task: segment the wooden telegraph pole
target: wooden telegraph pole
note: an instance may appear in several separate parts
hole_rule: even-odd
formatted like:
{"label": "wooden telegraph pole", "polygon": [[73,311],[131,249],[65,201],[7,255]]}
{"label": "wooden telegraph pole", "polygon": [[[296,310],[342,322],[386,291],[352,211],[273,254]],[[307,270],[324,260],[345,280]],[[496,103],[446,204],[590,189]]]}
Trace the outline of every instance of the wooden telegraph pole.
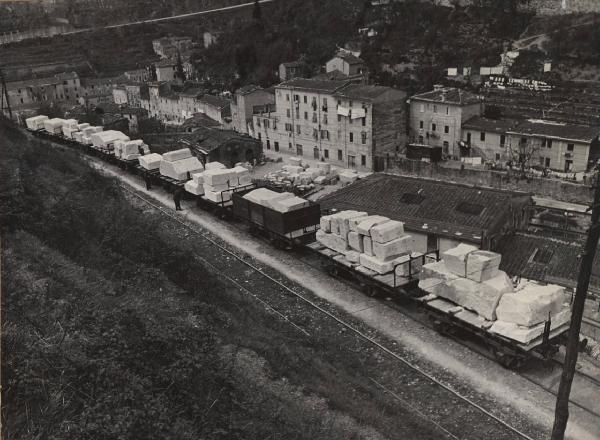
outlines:
{"label": "wooden telegraph pole", "polygon": [[4,115],[5,108],[7,109],[10,121],[12,119],[12,112],[9,99],[8,91],[5,80],[4,74],[0,68],[0,88],[1,86],[0,95],[0,115]]}
{"label": "wooden telegraph pole", "polygon": [[594,259],[600,236],[600,171],[596,170],[597,174],[593,188],[595,192],[592,208],[591,224],[588,234],[584,252],[582,257],[578,281],[572,307],[572,313],[564,365],[557,397],[555,412],[555,417],[551,440],[563,440],[569,415],[569,398],[580,346],[579,337],[584,308]]}

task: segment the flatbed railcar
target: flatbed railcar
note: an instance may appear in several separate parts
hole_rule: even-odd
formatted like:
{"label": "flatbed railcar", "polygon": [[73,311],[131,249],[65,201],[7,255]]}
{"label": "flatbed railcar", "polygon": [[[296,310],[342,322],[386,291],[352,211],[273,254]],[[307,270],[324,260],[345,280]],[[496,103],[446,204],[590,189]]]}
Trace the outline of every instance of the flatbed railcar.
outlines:
{"label": "flatbed railcar", "polygon": [[[427,293],[418,287],[418,268],[427,262],[439,260],[439,253],[435,251],[408,258],[406,262],[399,264],[390,274],[380,275],[359,269],[357,264],[348,263],[338,252],[327,249],[314,240],[320,223],[321,210],[319,205],[311,202],[309,206],[286,213],[281,213],[248,200],[242,197],[257,186],[253,184],[232,191],[231,200],[217,203],[196,195],[199,207],[227,214],[222,218],[238,220],[250,226],[251,232],[268,239],[278,247],[293,248],[316,255],[325,271],[334,277],[343,277],[360,286],[366,294],[373,296],[381,292],[394,296],[400,296],[409,300],[422,309],[440,333],[459,333],[470,339],[476,339],[490,347],[498,362],[508,368],[515,369],[531,358],[550,358],[564,342],[569,328],[568,323],[552,330],[548,322],[542,335],[528,344],[522,344],[489,331],[491,322],[451,302]],[[57,134],[51,134],[42,129],[36,131],[27,129],[36,136],[78,148],[111,163],[118,164],[119,159],[95,148]],[[148,176],[156,184],[170,191],[184,186],[184,182],[161,175],[158,170],[147,170],[136,164],[129,164],[125,170],[143,177]]]}

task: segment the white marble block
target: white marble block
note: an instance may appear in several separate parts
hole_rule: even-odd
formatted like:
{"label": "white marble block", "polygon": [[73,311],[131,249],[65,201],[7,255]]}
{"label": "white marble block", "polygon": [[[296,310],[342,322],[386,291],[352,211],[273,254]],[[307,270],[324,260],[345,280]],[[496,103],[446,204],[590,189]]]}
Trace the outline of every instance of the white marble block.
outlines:
{"label": "white marble block", "polygon": [[408,277],[410,275],[414,277],[419,275],[421,273],[423,264],[422,256],[423,254],[418,252],[414,252],[400,257],[395,260],[398,264],[395,269],[395,271],[398,276]]}
{"label": "white marble block", "polygon": [[155,153],[151,153],[143,156],[138,157],[138,161],[140,166],[148,170],[152,170],[159,169],[162,158],[160,154]]}
{"label": "white marble block", "polygon": [[319,176],[314,179],[314,183],[320,185],[325,185],[328,180],[328,177],[324,176]]}
{"label": "white marble block", "polygon": [[207,199],[213,202],[218,203],[229,201],[231,199],[231,195],[230,192],[218,192],[206,191],[206,188],[203,196]]}
{"label": "white marble block", "polygon": [[360,253],[354,250],[349,250],[344,253],[345,258],[346,258],[349,262],[358,264],[360,260]]}
{"label": "white marble block", "polygon": [[501,260],[501,255],[497,253],[488,251],[478,250],[468,254],[466,269],[466,277],[478,282],[482,282],[495,277],[498,273]]}
{"label": "white marble block", "polygon": [[370,230],[371,237],[374,242],[381,243],[385,243],[396,239],[400,237],[404,234],[404,224],[401,222],[393,220],[389,220],[389,221],[373,226]]}
{"label": "white marble block", "polygon": [[[189,180],[188,177],[195,173],[202,171],[203,169],[201,162],[195,157],[189,157],[185,159],[174,161],[165,161],[163,154],[163,159],[160,164],[159,170],[161,175],[169,177],[173,179],[182,181]],[[143,158],[147,156],[139,156]]]}
{"label": "white marble block", "polygon": [[163,160],[170,162],[181,160],[188,158],[192,156],[191,152],[189,148],[186,148],[177,150],[167,152],[163,154]]}
{"label": "white marble block", "polygon": [[203,172],[199,172],[201,173],[196,173],[192,174],[192,178],[194,182],[200,185],[201,185],[204,183],[204,179]]}
{"label": "white marble block", "polygon": [[47,116],[43,115],[40,115],[32,117],[26,119],[26,124],[28,129],[33,130],[38,130],[44,128],[44,121],[49,119]]}
{"label": "white marble block", "polygon": [[499,302],[504,294],[513,292],[512,282],[505,272],[500,271],[497,276],[489,280],[479,283],[469,279],[460,277],[441,286],[441,290],[437,294],[465,308],[473,311],[482,317],[488,320],[496,320],[496,309]]}
{"label": "white marble block", "polygon": [[372,242],[373,254],[381,260],[386,261],[396,258],[411,251],[412,237],[408,235],[406,235],[385,243]]}
{"label": "white marble block", "polygon": [[359,252],[359,253],[363,253],[364,251],[362,235],[361,235],[356,232],[350,231],[348,234],[348,243],[351,248]]}
{"label": "white marble block", "polygon": [[291,165],[285,165],[281,168],[285,171],[291,174],[293,174],[298,175],[304,171],[304,170],[301,166]]}
{"label": "white marble block", "polygon": [[364,253],[370,256],[374,256],[371,237],[362,235],[363,234],[359,234],[362,239],[363,250],[363,254]]}
{"label": "white marble block", "polygon": [[289,160],[290,165],[294,166],[298,166],[301,167],[302,165],[302,158],[300,157],[290,157]]}
{"label": "white marble block", "polygon": [[359,212],[354,210],[344,210],[346,211],[341,211],[331,215],[331,228],[332,232],[337,234],[342,235],[346,238],[343,232],[343,227],[344,219],[350,219],[358,216]]}
{"label": "white marble block", "polygon": [[349,224],[350,220],[363,218],[367,217],[367,212],[356,212],[356,210],[353,214],[341,215],[336,219],[339,223],[339,233],[343,236],[347,236],[350,231],[350,226]]}
{"label": "white marble block", "polygon": [[365,236],[370,236],[370,229],[375,226],[386,222],[390,220],[389,218],[382,216],[369,216],[359,223],[356,228],[356,231]]}
{"label": "white marble block", "polygon": [[206,163],[205,168],[206,170],[221,169],[227,169],[227,167],[223,164],[219,162],[215,161],[216,162],[210,162]]}
{"label": "white marble block", "polygon": [[474,246],[461,243],[459,245],[444,252],[443,251],[442,257],[445,263],[447,268],[452,272],[462,277],[466,277],[467,263],[467,259],[468,255],[478,249]]}
{"label": "white marble block", "polygon": [[227,169],[213,169],[204,171],[204,183],[215,186],[220,185],[225,185],[229,186],[230,180],[234,177],[234,173]]}
{"label": "white marble block", "polygon": [[291,197],[272,201],[271,204],[272,209],[279,212],[289,212],[303,208],[310,205],[308,201],[299,197]]}
{"label": "white marble block", "polygon": [[383,261],[378,258],[374,256],[370,256],[364,253],[361,253],[359,261],[361,265],[381,275],[386,274],[392,272],[397,265],[403,261],[398,258],[386,261]]}
{"label": "white marble block", "polygon": [[[545,328],[545,322],[540,323],[531,327],[521,326],[517,324],[500,320],[496,320],[489,330],[489,331],[503,336],[521,343],[527,344],[542,336]],[[551,331],[564,325],[570,323],[571,311],[570,307],[565,307],[560,311],[551,317],[551,322],[550,329]]]}
{"label": "white marble block", "polygon": [[496,311],[498,319],[507,322],[511,322],[523,326],[532,326],[546,321],[549,315],[553,315],[559,312],[562,308],[565,301],[565,295],[563,287],[555,285],[548,285],[544,286],[532,283],[526,284],[526,286],[514,293],[504,295],[500,301]]}
{"label": "white marble block", "polygon": [[331,170],[331,165],[328,163],[321,162],[317,164],[317,168],[322,172],[321,175],[325,175],[330,174]]}
{"label": "white marble block", "polygon": [[252,179],[250,175],[244,175],[242,176],[238,176],[238,185],[240,186],[244,186],[249,185],[252,183]]}
{"label": "white marble block", "polygon": [[358,180],[358,175],[350,172],[345,171],[340,173],[339,174],[339,179],[341,183],[345,184],[352,183]]}
{"label": "white marble block", "polygon": [[204,194],[204,190],[203,185],[199,183],[192,180],[186,182],[184,186],[185,190],[190,193],[196,195],[202,195]]}
{"label": "white marble block", "polygon": [[326,216],[322,216],[320,219],[320,230],[321,230],[326,233],[331,233],[331,216],[327,215]]}
{"label": "white marble block", "polygon": [[429,263],[422,266],[420,275],[419,288],[429,293],[440,296],[439,294],[448,282],[450,282],[459,278],[458,276],[447,269],[443,261],[439,261],[437,262]]}
{"label": "white marble block", "polygon": [[316,236],[317,241],[326,247],[340,253],[344,253],[349,250],[346,240],[340,236],[335,234],[328,234],[318,229]]}
{"label": "white marble block", "polygon": [[218,192],[227,191],[230,187],[226,184],[228,183],[222,184],[211,185],[205,182],[203,185],[204,189],[204,191],[209,192]]}

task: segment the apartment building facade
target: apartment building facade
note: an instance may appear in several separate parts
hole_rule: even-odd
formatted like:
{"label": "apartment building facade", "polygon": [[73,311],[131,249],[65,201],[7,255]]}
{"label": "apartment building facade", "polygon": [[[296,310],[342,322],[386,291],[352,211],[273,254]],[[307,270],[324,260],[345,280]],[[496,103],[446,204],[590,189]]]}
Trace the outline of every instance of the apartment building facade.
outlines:
{"label": "apartment building facade", "polygon": [[[389,154],[405,143],[403,120],[405,116],[404,106],[406,94],[402,91],[386,87],[357,85],[346,81],[333,81],[297,78],[283,83],[275,87],[275,110],[253,115],[253,136],[261,140],[264,148],[328,162],[341,167],[367,171],[377,170],[376,159],[380,154]],[[380,122],[386,119],[385,127]]]}
{"label": "apartment building facade", "polygon": [[483,101],[476,95],[460,89],[444,87],[437,87],[432,91],[410,97],[410,123],[409,142],[442,147],[444,154],[456,158],[461,158],[461,153],[459,143],[462,139],[462,127],[463,123],[475,116],[481,116],[483,112]]}
{"label": "apartment building facade", "polygon": [[231,109],[232,127],[235,131],[248,134],[252,130],[253,118],[254,113],[263,113],[266,106],[275,106],[275,95],[272,89],[266,90],[258,86],[252,85],[247,85],[235,91],[231,105]]}

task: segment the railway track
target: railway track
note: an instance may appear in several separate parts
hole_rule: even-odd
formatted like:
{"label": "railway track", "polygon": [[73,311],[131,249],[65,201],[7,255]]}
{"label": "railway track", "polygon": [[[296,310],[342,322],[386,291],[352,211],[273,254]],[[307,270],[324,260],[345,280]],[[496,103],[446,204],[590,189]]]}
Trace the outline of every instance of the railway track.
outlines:
{"label": "railway track", "polygon": [[[289,285],[243,256],[229,249],[200,228],[180,219],[169,210],[128,187],[123,185],[125,191],[156,211],[189,230],[228,259],[229,273],[240,274],[235,277],[229,276],[212,262],[202,257],[198,257],[207,267],[216,272],[262,304],[306,337],[315,337],[308,330],[291,319],[289,311],[279,301],[293,299],[310,308],[326,319],[332,320],[364,342],[391,359],[404,370],[418,376],[417,380],[411,380],[411,384],[427,388],[431,396],[426,408],[419,409],[410,398],[410,392],[400,384],[390,378],[368,378],[380,388],[397,400],[410,403],[415,413],[445,434],[449,438],[457,439],[474,438],[514,439],[516,438],[533,440],[534,437],[497,416],[472,399],[428,373],[408,358],[378,341],[376,337],[349,320],[342,317]],[[275,286],[281,298],[265,298],[263,293],[271,289],[260,289],[267,284]],[[448,417],[448,407],[452,407],[453,416]]]}

